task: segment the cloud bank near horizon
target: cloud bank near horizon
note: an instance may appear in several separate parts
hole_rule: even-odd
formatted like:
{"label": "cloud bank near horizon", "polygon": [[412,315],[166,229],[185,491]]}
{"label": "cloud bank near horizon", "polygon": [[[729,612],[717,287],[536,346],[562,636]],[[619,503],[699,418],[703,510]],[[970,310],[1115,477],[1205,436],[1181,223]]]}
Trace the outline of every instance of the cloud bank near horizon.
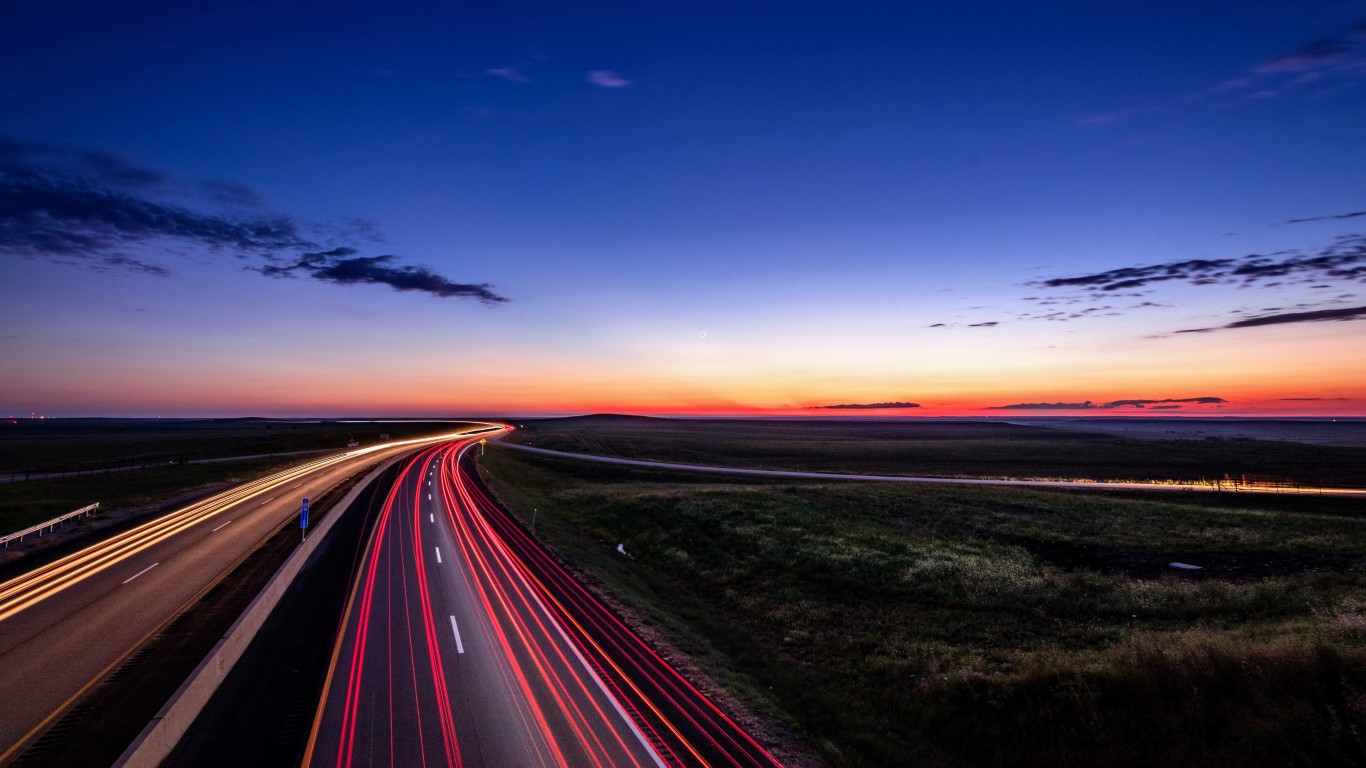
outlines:
{"label": "cloud bank near horizon", "polygon": [[1220,397],[1196,397],[1192,398],[1138,399],[1115,400],[1103,403],[1096,403],[1089,400],[1080,402],[1022,403],[988,407],[987,410],[1108,410],[1129,407],[1143,409],[1149,407],[1160,409],[1178,407],[1182,404],[1223,404],[1230,401]]}
{"label": "cloud bank near horizon", "polygon": [[880,410],[903,409],[917,408],[921,407],[920,403],[895,401],[897,402],[892,402],[857,404],[842,404],[807,406],[808,409],[847,410]]}

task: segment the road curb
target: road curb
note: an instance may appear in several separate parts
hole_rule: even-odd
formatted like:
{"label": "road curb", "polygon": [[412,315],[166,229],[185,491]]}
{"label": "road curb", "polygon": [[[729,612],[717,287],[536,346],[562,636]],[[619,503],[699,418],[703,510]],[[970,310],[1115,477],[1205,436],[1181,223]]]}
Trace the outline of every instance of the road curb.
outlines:
{"label": "road curb", "polygon": [[114,764],[115,768],[154,768],[168,756],[216,691],[274,609],[307,560],[341,515],[380,474],[406,455],[402,454],[382,462],[351,489],[333,508],[338,514],[328,513],[309,539],[296,549],[212,650]]}

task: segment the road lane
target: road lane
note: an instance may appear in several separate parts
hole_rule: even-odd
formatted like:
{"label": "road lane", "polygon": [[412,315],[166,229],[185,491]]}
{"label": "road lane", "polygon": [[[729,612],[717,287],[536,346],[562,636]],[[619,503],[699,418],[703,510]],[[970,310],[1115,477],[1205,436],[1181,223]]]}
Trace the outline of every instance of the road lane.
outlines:
{"label": "road lane", "polygon": [[353,591],[348,618],[334,652],[328,687],[319,708],[306,760],[310,766],[395,765],[566,766],[780,766],[779,762],[567,573],[494,502],[472,476],[472,461],[460,461],[475,439],[428,451],[413,461],[394,488]]}
{"label": "road lane", "polygon": [[496,541],[442,492],[428,497],[423,479],[447,476],[436,468],[453,465],[456,445],[422,453],[401,476],[377,526],[333,660],[333,670],[311,740],[307,763],[314,766],[387,765],[570,766],[656,766],[661,764],[563,633]]}
{"label": "road lane", "polygon": [[480,481],[471,460],[466,459],[451,476],[452,494],[459,498],[461,507],[477,512],[478,524],[500,542],[527,581],[533,583],[561,627],[608,688],[617,704],[625,710],[667,765],[777,767],[781,763],[656,652],[572,576],[499,505],[491,499]]}
{"label": "road lane", "polygon": [[317,497],[355,472],[428,441],[402,442],[320,459],[238,487],[147,522],[0,585],[0,702],[0,763],[13,758],[84,691],[97,682],[161,626],[200,595],[297,511],[302,497]]}

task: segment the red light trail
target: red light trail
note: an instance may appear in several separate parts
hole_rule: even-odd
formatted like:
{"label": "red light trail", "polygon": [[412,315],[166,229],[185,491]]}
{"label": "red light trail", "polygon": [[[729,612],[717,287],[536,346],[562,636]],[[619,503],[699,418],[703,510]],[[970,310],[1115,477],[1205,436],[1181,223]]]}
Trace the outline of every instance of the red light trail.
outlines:
{"label": "red light trail", "polygon": [[407,458],[375,521],[370,543],[357,578],[306,757],[306,765],[347,768],[356,764],[561,766],[778,766],[779,762],[567,573],[482,490],[462,459],[473,438],[425,449]]}

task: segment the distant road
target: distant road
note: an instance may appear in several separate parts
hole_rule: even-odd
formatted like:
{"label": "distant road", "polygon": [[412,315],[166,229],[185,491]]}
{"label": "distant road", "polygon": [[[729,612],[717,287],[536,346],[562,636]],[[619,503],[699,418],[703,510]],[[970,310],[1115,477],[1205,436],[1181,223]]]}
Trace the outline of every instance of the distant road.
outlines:
{"label": "distant road", "polygon": [[560,458],[623,465],[644,468],[733,475],[846,481],[868,481],[937,484],[957,484],[1105,490],[1176,491],[1268,493],[1366,498],[1366,489],[1334,488],[1294,488],[1241,485],[1235,487],[1185,482],[1165,482],[1161,483],[1041,480],[986,479],[857,474],[755,469],[648,461],[559,451],[501,441],[498,445],[516,450]]}
{"label": "distant road", "polygon": [[12,760],[86,690],[103,679],[124,658],[299,511],[301,498],[315,498],[357,471],[440,438],[403,441],[318,459],[234,488],[153,519],[0,584],[0,720],[0,765]]}

